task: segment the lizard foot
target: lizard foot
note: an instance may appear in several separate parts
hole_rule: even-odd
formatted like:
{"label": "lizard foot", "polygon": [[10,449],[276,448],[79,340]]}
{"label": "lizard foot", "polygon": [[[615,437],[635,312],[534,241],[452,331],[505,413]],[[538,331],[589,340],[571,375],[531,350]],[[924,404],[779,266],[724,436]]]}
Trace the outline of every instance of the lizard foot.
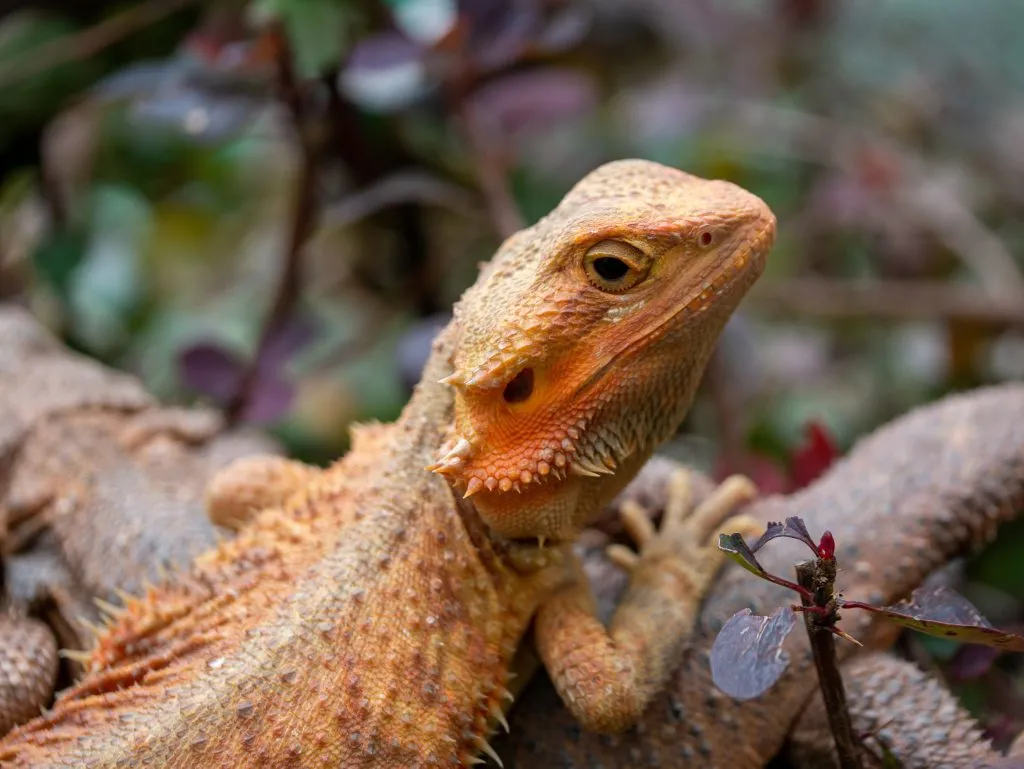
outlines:
{"label": "lizard foot", "polygon": [[764,527],[747,515],[732,516],[737,508],[753,499],[757,492],[755,485],[746,477],[737,475],[727,478],[702,502],[694,505],[690,472],[679,468],[668,479],[667,500],[660,530],[656,529],[645,509],[636,501],[629,499],[623,501],[620,512],[624,528],[637,546],[639,553],[621,544],[610,545],[606,551],[610,560],[624,570],[632,572],[642,559],[657,559],[669,557],[685,565],[696,588],[703,590],[724,558],[717,546],[718,534],[727,531],[757,536]]}
{"label": "lizard foot", "polygon": [[237,530],[249,522],[261,510],[283,504],[290,495],[310,482],[321,470],[303,463],[272,455],[256,455],[238,459],[217,472],[206,488],[206,504],[208,516],[215,524]]}

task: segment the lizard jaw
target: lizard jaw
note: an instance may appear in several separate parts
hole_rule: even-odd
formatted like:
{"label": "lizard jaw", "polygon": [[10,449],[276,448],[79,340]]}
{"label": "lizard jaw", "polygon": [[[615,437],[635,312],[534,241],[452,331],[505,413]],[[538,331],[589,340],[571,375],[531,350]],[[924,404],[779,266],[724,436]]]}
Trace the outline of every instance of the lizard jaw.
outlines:
{"label": "lizard jaw", "polygon": [[584,416],[564,430],[557,428],[535,434],[543,436],[525,451],[522,446],[494,446],[485,451],[478,443],[457,435],[443,447],[438,460],[424,469],[446,477],[467,498],[483,491],[503,493],[514,491],[521,493],[532,485],[563,481],[571,475],[583,478],[597,478],[614,474],[622,462],[633,453],[635,448],[611,430],[587,431],[587,420]]}

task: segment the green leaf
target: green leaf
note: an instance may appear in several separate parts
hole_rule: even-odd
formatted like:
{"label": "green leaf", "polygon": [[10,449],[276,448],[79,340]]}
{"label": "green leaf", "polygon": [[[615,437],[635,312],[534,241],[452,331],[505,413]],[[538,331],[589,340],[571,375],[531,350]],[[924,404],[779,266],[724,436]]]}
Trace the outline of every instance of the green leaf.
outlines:
{"label": "green leaf", "polygon": [[277,20],[283,25],[291,48],[298,77],[305,79],[313,78],[338,65],[349,41],[351,27],[354,20],[351,9],[341,0],[260,0],[251,7],[250,14],[254,22],[261,25]]}
{"label": "green leaf", "polygon": [[767,572],[756,559],[751,549],[746,543],[741,534],[719,534],[719,549],[749,572],[772,583],[794,591],[808,599],[811,599],[811,593],[799,585],[795,583]]}
{"label": "green leaf", "polygon": [[743,538],[740,533],[726,534],[719,534],[719,542],[718,547],[743,568],[759,577],[765,577],[766,573]]}
{"label": "green leaf", "polygon": [[395,23],[404,34],[411,39],[426,45],[432,45],[445,36],[453,27],[457,18],[457,8],[454,0],[385,0],[385,4],[390,8]]}
{"label": "green leaf", "polygon": [[64,18],[38,10],[25,10],[0,16],[0,71],[6,76],[13,72],[14,78],[0,90],[0,142],[15,131],[49,119],[64,106],[71,96],[85,87],[100,73],[95,58],[65,62],[22,77],[18,71],[19,63],[32,56],[43,46],[73,34],[77,30],[72,22]]}
{"label": "green leaf", "polygon": [[32,261],[36,272],[46,283],[50,285],[63,300],[67,300],[72,275],[84,256],[87,242],[86,234],[80,230],[71,228],[56,230],[48,234],[33,252]]}

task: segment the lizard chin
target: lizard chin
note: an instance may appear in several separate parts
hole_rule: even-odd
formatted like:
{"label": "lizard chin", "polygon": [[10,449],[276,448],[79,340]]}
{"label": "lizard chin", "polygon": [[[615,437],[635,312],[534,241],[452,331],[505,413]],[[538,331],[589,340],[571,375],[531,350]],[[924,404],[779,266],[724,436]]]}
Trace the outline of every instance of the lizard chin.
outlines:
{"label": "lizard chin", "polygon": [[555,543],[574,539],[625,486],[648,458],[648,452],[637,452],[620,464],[618,470],[597,476],[570,473],[558,478],[551,478],[541,483],[528,484],[510,492],[481,490],[471,495],[467,502],[495,535],[508,539],[522,540],[533,539]]}

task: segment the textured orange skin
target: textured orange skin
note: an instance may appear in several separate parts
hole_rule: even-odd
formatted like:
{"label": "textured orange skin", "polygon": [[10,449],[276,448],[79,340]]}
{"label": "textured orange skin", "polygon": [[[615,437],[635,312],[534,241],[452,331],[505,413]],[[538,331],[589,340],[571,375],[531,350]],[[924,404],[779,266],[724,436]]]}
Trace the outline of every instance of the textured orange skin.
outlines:
{"label": "textured orange skin", "polygon": [[[350,454],[325,471],[284,472],[252,498],[273,502],[232,540],[196,560],[191,570],[129,604],[126,613],[100,636],[85,678],[61,695],[51,712],[11,732],[0,744],[0,762],[10,766],[397,767],[466,766],[484,746],[505,695],[509,663],[531,619],[556,590],[576,578],[569,538],[631,478],[656,445],[675,429],[688,407],[719,330],[761,268],[774,233],[774,219],[762,202],[731,184],[705,181],[649,162],[625,161],[605,166],[585,178],[550,216],[506,242],[436,343],[421,384],[396,424],[359,428]],[[545,442],[586,419],[574,456],[598,453],[610,440],[618,470],[611,475],[546,477],[521,492],[487,491],[463,501],[464,476],[446,478],[424,470],[462,430],[485,437],[500,434],[492,399],[526,362],[546,372],[572,371],[538,392],[534,409],[544,417],[501,441],[482,442],[479,456],[499,451],[537,468]],[[582,249],[608,237],[626,239],[650,254],[651,275],[631,297],[597,292],[578,268]],[[655,585],[659,567],[644,572],[654,600],[696,602],[689,585]],[[710,252],[697,253],[693,235],[708,225],[721,236]],[[657,636],[656,618],[634,611],[639,633]],[[506,536],[558,539],[545,548]],[[453,375],[479,379],[452,387],[438,381]],[[629,714],[603,713],[601,720],[618,725]],[[215,499],[212,510],[233,510]]]}

